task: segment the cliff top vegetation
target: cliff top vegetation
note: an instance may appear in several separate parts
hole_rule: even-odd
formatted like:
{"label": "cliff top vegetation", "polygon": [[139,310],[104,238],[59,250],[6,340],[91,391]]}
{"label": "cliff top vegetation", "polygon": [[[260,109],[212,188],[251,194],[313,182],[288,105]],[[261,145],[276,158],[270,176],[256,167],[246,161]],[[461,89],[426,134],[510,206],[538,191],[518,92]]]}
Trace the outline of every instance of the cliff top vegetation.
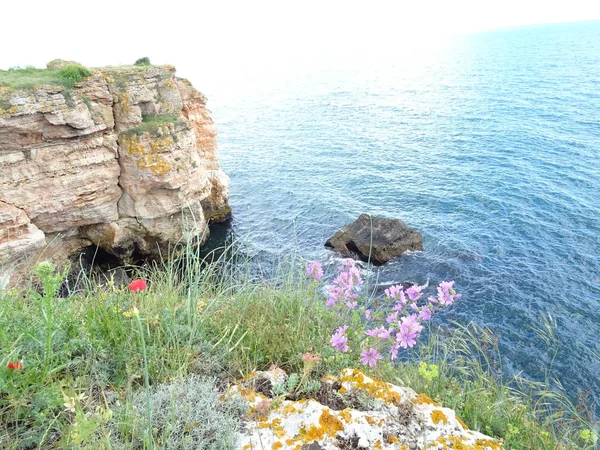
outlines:
{"label": "cliff top vegetation", "polygon": [[[194,404],[218,405],[213,389],[195,376],[221,386],[274,364],[292,374],[301,374],[300,384],[307,387],[321,376],[337,373],[343,367],[361,367],[385,381],[413,388],[424,399],[454,409],[469,428],[503,439],[505,449],[594,449],[598,439],[598,423],[583,403],[576,407],[555,387],[515,377],[507,378],[502,372],[502,358],[498,351],[497,338],[489,330],[456,324],[448,330],[430,324],[420,345],[409,346],[395,362],[386,357],[377,361],[340,339],[353,332],[364,339],[366,321],[357,318],[339,334],[340,316],[322,299],[319,285],[322,271],[313,263],[306,274],[298,262],[283,263],[274,270],[273,279],[252,281],[244,269],[231,263],[230,253],[208,266],[191,246],[176,259],[153,268],[130,268],[131,274],[140,278],[129,285],[116,283],[114,278],[97,282],[83,272],[64,283],[66,272],[59,272],[49,263],[38,264],[27,286],[0,294],[0,430],[7,448],[159,448],[169,442],[172,448],[189,448],[180,444],[191,432],[200,433],[190,448],[231,448],[237,414],[235,405],[197,410]],[[353,299],[352,313],[364,310],[362,305],[374,300],[367,292]],[[337,299],[340,293],[342,277],[328,291]],[[311,380],[304,380],[307,354],[311,357]],[[223,441],[215,447],[202,436],[217,436]],[[219,429],[202,430],[197,426],[209,422]],[[188,417],[184,410],[189,407],[201,416]],[[416,288],[405,295],[417,297],[421,292]],[[194,395],[181,394],[198,385]],[[401,292],[390,291],[387,296],[402,297]],[[446,294],[442,285],[440,296],[446,300]],[[231,424],[226,430],[218,424]]]}

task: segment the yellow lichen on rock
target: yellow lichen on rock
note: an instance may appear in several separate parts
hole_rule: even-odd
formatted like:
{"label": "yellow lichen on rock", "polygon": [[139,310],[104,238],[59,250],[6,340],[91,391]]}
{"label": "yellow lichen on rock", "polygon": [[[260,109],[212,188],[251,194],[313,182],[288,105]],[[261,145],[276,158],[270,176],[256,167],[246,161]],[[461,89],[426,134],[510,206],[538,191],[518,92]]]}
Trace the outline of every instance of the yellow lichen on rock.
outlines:
{"label": "yellow lichen on rock", "polygon": [[441,410],[435,409],[431,412],[431,418],[433,422],[433,423],[438,424],[442,421],[445,425],[446,424],[448,423],[448,419],[444,413]]}
{"label": "yellow lichen on rock", "polygon": [[418,405],[423,404],[427,404],[435,406],[439,406],[438,403],[434,402],[433,400],[423,393],[419,393],[416,398],[412,400],[413,404]]}
{"label": "yellow lichen on rock", "polygon": [[397,406],[401,401],[401,395],[392,389],[392,385],[388,383],[373,379],[366,381],[365,374],[356,368],[349,373],[343,376],[341,380],[342,383],[347,382],[353,383],[356,388],[367,392],[372,397]]}
{"label": "yellow lichen on rock", "polygon": [[162,152],[166,150],[174,144],[174,143],[173,139],[169,136],[169,137],[161,138],[157,138],[153,139],[150,143],[150,146],[153,152]]}

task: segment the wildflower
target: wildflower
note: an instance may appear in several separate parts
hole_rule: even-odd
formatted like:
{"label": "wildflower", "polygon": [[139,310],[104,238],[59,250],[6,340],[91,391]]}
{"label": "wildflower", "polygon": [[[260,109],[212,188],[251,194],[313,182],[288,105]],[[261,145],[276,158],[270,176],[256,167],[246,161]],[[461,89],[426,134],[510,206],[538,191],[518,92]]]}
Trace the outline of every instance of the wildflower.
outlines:
{"label": "wildflower", "polygon": [[421,320],[430,320],[432,316],[432,312],[431,309],[429,309],[427,305],[425,305],[420,308],[418,315],[418,319]]}
{"label": "wildflower", "polygon": [[315,261],[313,261],[308,264],[306,271],[307,275],[315,280],[315,281],[320,279],[323,277],[323,273],[322,266],[319,262]]}
{"label": "wildflower", "polygon": [[302,355],[302,360],[306,362],[313,363],[317,364],[316,363],[320,362],[320,357],[316,355],[314,355],[310,353],[306,353]]}
{"label": "wildflower", "polygon": [[421,291],[422,287],[418,285],[413,285],[408,289],[406,290],[406,294],[410,299],[411,301],[415,301],[419,299],[422,295]]}
{"label": "wildflower", "polygon": [[346,326],[339,327],[336,331],[332,336],[330,340],[331,345],[337,350],[342,352],[346,352],[350,349],[347,344],[348,339],[344,334],[348,327],[348,325],[344,325]]}
{"label": "wildflower", "polygon": [[385,339],[389,338],[391,334],[391,330],[385,329],[383,326],[378,329],[378,333],[377,337],[378,337],[381,339]]}
{"label": "wildflower", "polygon": [[449,306],[453,304],[455,300],[462,297],[454,291],[453,287],[454,281],[447,282],[443,281],[438,285],[437,292],[438,292],[437,303],[443,306]]}
{"label": "wildflower", "polygon": [[390,359],[393,360],[397,359],[398,353],[398,351],[400,347],[398,344],[394,344],[390,346]]}
{"label": "wildflower", "polygon": [[349,309],[353,309],[357,307],[358,303],[355,301],[346,301],[345,304]]}
{"label": "wildflower", "polygon": [[365,335],[366,334],[371,337],[377,337],[382,339],[386,339],[390,337],[390,330],[385,329],[383,326],[370,330],[365,331]]}
{"label": "wildflower", "polygon": [[419,322],[417,319],[417,315],[415,314],[411,314],[411,315],[404,317],[401,319],[400,328],[404,327],[408,329],[418,333],[418,332],[422,331],[423,327]]}
{"label": "wildflower", "polygon": [[64,404],[63,402],[63,404],[65,408],[65,410],[69,411],[73,413],[76,413],[76,406],[82,402],[87,398],[87,396],[84,392],[78,395],[73,396],[69,396],[63,393]]}
{"label": "wildflower", "polygon": [[342,352],[346,352],[350,349],[349,348],[347,344],[347,338],[345,335],[335,334],[331,336],[330,344],[337,350]]}
{"label": "wildflower", "polygon": [[398,315],[398,311],[396,310],[395,312],[390,315],[386,318],[386,322],[389,324],[397,320]]}
{"label": "wildflower", "polygon": [[21,370],[23,369],[23,365],[21,362],[17,361],[13,362],[11,362],[7,365],[8,369],[15,370]]}
{"label": "wildflower", "polygon": [[128,287],[129,287],[130,291],[135,292],[139,292],[144,291],[147,287],[146,281],[142,279],[136,279],[131,282]]}
{"label": "wildflower", "polygon": [[355,262],[354,260],[350,258],[346,258],[343,263],[339,266],[338,265],[338,270],[341,272],[346,271],[350,269],[355,267]]}
{"label": "wildflower", "polygon": [[392,285],[384,291],[385,295],[391,300],[399,300],[401,291],[402,293],[402,286],[400,285]]}
{"label": "wildflower", "polygon": [[396,338],[398,345],[406,349],[412,347],[416,344],[416,338],[418,338],[418,333],[406,327],[402,327],[398,333],[397,332]]}
{"label": "wildflower", "polygon": [[377,364],[377,360],[382,359],[382,356],[375,349],[371,348],[367,350],[363,350],[361,353],[361,358],[360,360],[363,365],[370,365],[368,366],[373,367]]}
{"label": "wildflower", "polygon": [[365,318],[366,320],[370,320],[371,315],[371,311],[370,309],[366,309],[364,315],[365,313]]}
{"label": "wildflower", "polygon": [[271,403],[269,399],[264,399],[255,406],[255,412],[260,416],[268,416],[270,411],[271,405]]}

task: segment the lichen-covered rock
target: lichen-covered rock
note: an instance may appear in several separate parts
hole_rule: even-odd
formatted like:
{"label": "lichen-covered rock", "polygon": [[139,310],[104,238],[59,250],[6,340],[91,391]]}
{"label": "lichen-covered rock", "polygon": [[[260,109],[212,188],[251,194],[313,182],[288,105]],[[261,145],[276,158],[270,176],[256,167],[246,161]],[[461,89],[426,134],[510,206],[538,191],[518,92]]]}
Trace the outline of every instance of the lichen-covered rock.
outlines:
{"label": "lichen-covered rock", "polygon": [[[428,449],[499,450],[503,449],[502,443],[478,432],[469,430],[453,411],[439,406],[423,394],[418,395],[411,389],[397,386],[376,380],[355,369],[344,369],[338,377],[327,377],[324,382],[336,387],[339,394],[366,399],[354,407],[337,408],[332,404],[328,406],[313,399],[293,401],[270,398],[247,387],[249,380],[230,388],[228,395],[241,396],[250,403],[250,415],[245,432],[240,434],[238,449],[246,450],[263,448],[300,450],[308,448],[333,449]],[[255,373],[251,377],[270,379],[267,373]]]}
{"label": "lichen-covered rock", "polygon": [[[34,253],[43,241],[64,242],[64,253],[54,245],[52,253],[58,263],[82,245],[97,244],[109,252],[124,258],[136,253],[156,255],[188,236],[203,241],[208,235],[207,222],[228,216],[229,179],[220,169],[217,153],[216,130],[204,97],[185,80],[178,79],[172,66],[96,68],[91,75],[70,89],[52,85],[38,85],[25,89],[13,89],[0,86],[0,220],[16,221],[21,234],[6,233],[0,246],[0,263],[4,264]],[[52,68],[59,68],[70,62],[52,61]]]}

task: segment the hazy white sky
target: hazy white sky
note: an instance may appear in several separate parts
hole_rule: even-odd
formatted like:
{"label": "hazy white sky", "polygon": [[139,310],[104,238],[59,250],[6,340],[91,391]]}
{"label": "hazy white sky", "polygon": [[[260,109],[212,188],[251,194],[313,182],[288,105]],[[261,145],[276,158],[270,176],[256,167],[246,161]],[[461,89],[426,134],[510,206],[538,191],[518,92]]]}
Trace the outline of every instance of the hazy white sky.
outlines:
{"label": "hazy white sky", "polygon": [[600,19],[600,0],[443,0],[349,1],[326,0],[278,1],[164,0],[160,1],[102,0],[95,2],[68,0],[7,1],[0,9],[3,24],[0,48],[0,68],[31,65],[42,67],[50,60],[56,58],[75,60],[87,66],[113,65],[131,63],[141,56],[149,56],[153,63],[169,63],[176,66],[180,75],[190,78],[201,90],[203,83],[228,82],[271,73],[282,67],[359,62],[400,50],[415,50],[436,45],[449,35],[520,25]]}

